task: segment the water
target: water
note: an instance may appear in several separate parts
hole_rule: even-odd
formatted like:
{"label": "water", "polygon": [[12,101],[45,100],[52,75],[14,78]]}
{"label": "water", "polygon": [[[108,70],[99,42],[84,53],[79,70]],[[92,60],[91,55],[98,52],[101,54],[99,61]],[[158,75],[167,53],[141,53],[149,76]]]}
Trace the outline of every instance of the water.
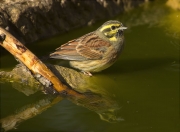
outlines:
{"label": "water", "polygon": [[[143,5],[140,7],[119,15],[119,16],[111,19],[117,19],[129,28],[125,32],[126,43],[125,48],[117,62],[112,66],[103,72],[95,74],[92,80],[95,81],[95,85],[105,91],[109,97],[113,97],[113,101],[119,106],[115,114],[117,122],[115,123],[110,123],[99,116],[97,113],[70,101],[65,99],[60,101],[40,114],[20,124],[15,131],[39,131],[70,131],[97,132],[102,131],[109,132],[126,131],[124,132],[140,131],[144,132],[153,131],[162,132],[166,131],[177,132],[180,126],[179,121],[179,85],[180,79],[179,75],[180,39],[180,12],[170,9],[163,1]],[[26,104],[32,104],[44,96],[41,92],[27,97],[20,92],[12,88],[11,83],[1,83],[1,116],[4,117],[10,115]],[[72,39],[94,30],[102,24],[106,19],[92,26],[74,30],[63,35],[59,35],[44,41],[40,41],[27,47],[38,56],[42,56],[48,54],[62,44]],[[12,56],[7,53],[1,55],[1,69],[9,70],[17,63]],[[55,60],[49,62],[68,66],[66,62],[60,62]]]}

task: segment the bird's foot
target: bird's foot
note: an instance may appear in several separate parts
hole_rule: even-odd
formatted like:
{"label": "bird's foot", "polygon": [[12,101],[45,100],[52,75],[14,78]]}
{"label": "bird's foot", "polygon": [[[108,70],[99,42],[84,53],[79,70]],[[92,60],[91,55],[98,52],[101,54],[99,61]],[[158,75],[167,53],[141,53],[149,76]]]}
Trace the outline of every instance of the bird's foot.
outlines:
{"label": "bird's foot", "polygon": [[82,73],[89,76],[94,76],[89,72],[85,71],[81,71]]}

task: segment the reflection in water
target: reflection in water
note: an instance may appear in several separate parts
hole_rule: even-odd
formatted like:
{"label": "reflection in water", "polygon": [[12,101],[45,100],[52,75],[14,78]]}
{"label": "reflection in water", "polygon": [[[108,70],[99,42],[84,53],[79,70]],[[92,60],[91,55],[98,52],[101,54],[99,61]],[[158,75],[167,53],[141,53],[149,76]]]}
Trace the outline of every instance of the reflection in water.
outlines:
{"label": "reflection in water", "polygon": [[168,70],[175,72],[180,72],[180,66],[179,62],[175,61],[174,62],[173,61],[167,69]]}
{"label": "reflection in water", "polygon": [[39,101],[32,103],[34,104],[25,105],[24,107],[20,108],[17,109],[19,110],[16,110],[15,114],[10,115],[1,119],[0,120],[1,126],[1,130],[6,131],[13,129],[14,129],[22,122],[29,119],[34,117],[41,113],[55,104],[62,100],[62,98],[58,96],[59,97],[51,96],[45,96],[44,98],[39,100]]}
{"label": "reflection in water", "polygon": [[175,49],[180,51],[180,42],[177,40],[173,40],[169,42],[175,47]]}
{"label": "reflection in water", "polygon": [[[71,69],[66,68],[58,66],[54,67],[60,72],[56,73],[57,74],[64,80],[74,89],[79,92],[78,94],[74,95],[75,94],[70,94],[64,97],[67,99],[71,101],[77,105],[84,107],[99,114],[100,118],[105,121],[110,122],[124,121],[123,120],[123,119],[119,117],[118,117],[117,113],[120,108],[119,104],[116,101],[114,97],[115,95],[112,90],[115,85],[113,81],[109,78],[105,76],[97,77],[90,77],[78,72]],[[5,131],[10,130],[14,128],[20,123],[33,117],[41,113],[63,99],[61,96],[57,95],[52,96],[48,95],[42,98],[40,100],[28,105],[26,105],[18,110],[19,111],[14,114],[10,115],[0,120],[1,126]],[[12,71],[23,71],[23,68],[27,68],[24,65],[17,67]],[[25,90],[21,88],[18,89],[18,90],[26,95],[29,95],[29,90]],[[26,89],[30,89],[30,92],[34,90],[34,94],[37,90],[37,89],[33,87],[26,87]],[[29,73],[26,79],[25,74],[23,79],[28,85],[29,78]],[[7,77],[6,73],[4,71],[3,75]],[[22,86],[23,82],[19,82],[19,86],[21,84]],[[12,85],[16,88],[17,88],[17,85]],[[7,72],[8,76],[11,72]],[[31,80],[31,85],[34,86],[32,83],[33,83]],[[38,83],[35,80],[34,81],[34,83]],[[51,66],[51,70],[53,67],[55,66]],[[15,76],[18,78],[13,78],[15,79],[19,78],[17,77],[19,76]],[[11,77],[12,82],[14,81]],[[65,73],[66,75],[62,74]],[[104,82],[109,82],[107,83]]]}
{"label": "reflection in water", "polygon": [[120,108],[116,101],[111,99],[112,98],[102,96],[100,95],[93,95],[93,94],[92,92],[90,96],[89,92],[86,96],[86,98],[80,99],[78,97],[70,98],[71,101],[77,105],[82,106],[90,110],[95,112],[100,115],[100,118],[105,121],[110,122],[115,122],[119,121],[119,116],[118,118],[117,112]]}
{"label": "reflection in water", "polygon": [[[94,111],[100,115],[101,119],[111,122],[115,122],[118,121],[118,117],[116,117],[116,111],[120,109],[120,108],[114,97],[115,93],[113,93],[113,87],[117,87],[114,85],[116,85],[114,81],[109,78],[105,76],[96,76],[90,77],[88,76],[68,68],[64,68],[59,66],[55,66],[56,69],[60,75],[56,74],[59,78],[63,78],[67,84],[68,85],[76,91],[77,91],[83,94],[84,95],[83,99],[81,96],[75,96],[71,95],[68,97],[66,97],[76,104],[84,107],[89,109],[90,110]],[[67,72],[63,72],[66,70],[64,69],[68,69],[68,75],[67,77]],[[54,71],[53,68],[54,67],[50,68]]]}

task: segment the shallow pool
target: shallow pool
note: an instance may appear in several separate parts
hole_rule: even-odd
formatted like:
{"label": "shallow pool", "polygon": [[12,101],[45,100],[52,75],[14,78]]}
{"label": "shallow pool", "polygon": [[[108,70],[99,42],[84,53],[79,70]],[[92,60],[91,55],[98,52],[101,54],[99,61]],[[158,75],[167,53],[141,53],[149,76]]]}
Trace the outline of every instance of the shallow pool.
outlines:
{"label": "shallow pool", "polygon": [[[179,121],[180,117],[179,103],[180,71],[179,72],[180,64],[179,60],[180,56],[180,12],[174,10],[167,6],[165,2],[151,2],[131,10],[113,18],[122,22],[122,23],[129,28],[125,31],[125,47],[118,61],[111,67],[99,73],[94,74],[93,81],[96,83],[97,87],[103,89],[109,97],[113,97],[113,101],[118,104],[118,108],[115,113],[116,121],[112,123],[110,120],[103,118],[97,114],[97,112],[90,110],[85,107],[80,106],[66,99],[61,101],[37,116],[21,123],[16,129],[10,131],[49,131],[70,132],[74,131],[81,132],[98,132],[102,131],[107,132],[147,132],[151,131],[164,132],[166,131],[177,132],[180,127]],[[24,105],[33,103],[39,99],[43,94],[39,93],[27,97],[22,93],[14,89],[10,83],[1,83],[1,117],[5,117],[15,112]],[[62,44],[72,39],[80,36],[94,30],[107,20],[103,20],[92,26],[82,28],[45,40],[26,46],[35,54],[40,57],[48,54]],[[17,63],[13,57],[8,53],[1,56],[1,69],[4,70],[4,69],[8,70],[14,67]],[[67,62],[54,60],[51,60],[50,63],[68,66]]]}

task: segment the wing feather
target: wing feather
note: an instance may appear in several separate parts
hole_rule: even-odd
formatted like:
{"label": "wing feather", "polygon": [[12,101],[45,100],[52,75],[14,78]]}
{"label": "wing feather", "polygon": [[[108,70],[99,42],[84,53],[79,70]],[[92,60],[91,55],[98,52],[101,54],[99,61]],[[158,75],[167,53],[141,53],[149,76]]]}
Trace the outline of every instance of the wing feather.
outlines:
{"label": "wing feather", "polygon": [[77,39],[72,40],[67,43],[62,45],[58,48],[56,50],[54,53],[50,54],[50,58],[64,59],[67,60],[77,60],[81,61],[90,59],[94,60],[95,59],[100,59],[104,56],[103,55],[107,50],[107,49],[110,45],[111,44],[107,42],[98,37],[99,36],[94,33],[95,32],[91,32],[91,33],[85,35]]}

